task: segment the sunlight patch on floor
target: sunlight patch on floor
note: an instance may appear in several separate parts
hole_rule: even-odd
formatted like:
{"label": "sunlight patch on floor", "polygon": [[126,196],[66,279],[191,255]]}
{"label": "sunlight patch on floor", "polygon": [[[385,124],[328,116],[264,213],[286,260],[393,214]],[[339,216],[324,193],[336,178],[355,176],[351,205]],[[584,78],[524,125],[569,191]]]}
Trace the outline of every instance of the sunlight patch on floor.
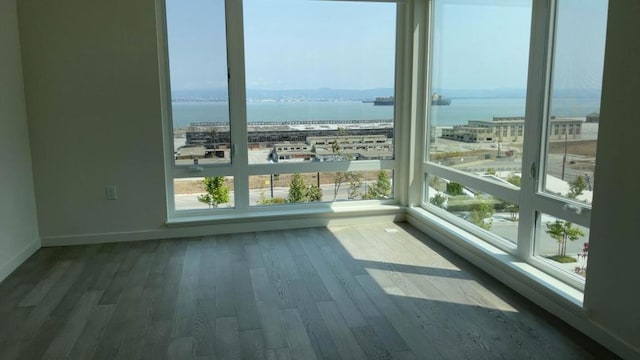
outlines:
{"label": "sunlight patch on floor", "polygon": [[368,226],[366,235],[354,227],[340,226],[334,226],[329,229],[334,237],[351,257],[357,260],[397,264],[397,265],[438,268],[445,270],[451,270],[458,271],[457,267],[424,244],[402,229],[392,224],[373,224]]}
{"label": "sunlight patch on floor", "polygon": [[412,273],[366,268],[368,273],[386,294],[393,296],[398,296],[422,300],[478,307],[508,312],[518,312],[518,311],[472,279],[464,279],[449,277],[444,277]]}

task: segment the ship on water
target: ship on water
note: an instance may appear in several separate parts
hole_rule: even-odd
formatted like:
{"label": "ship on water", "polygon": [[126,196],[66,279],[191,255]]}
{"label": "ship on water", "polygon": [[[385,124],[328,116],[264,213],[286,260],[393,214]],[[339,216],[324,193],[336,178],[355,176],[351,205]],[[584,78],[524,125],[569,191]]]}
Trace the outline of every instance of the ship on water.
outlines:
{"label": "ship on water", "polygon": [[392,96],[388,97],[377,97],[373,102],[374,105],[394,105],[394,97]]}
{"label": "ship on water", "polygon": [[[451,99],[446,98],[437,93],[433,93],[431,100],[431,105],[437,106],[438,105],[451,105]],[[388,97],[377,97],[373,102],[374,105],[384,106],[389,105],[394,105],[394,99],[393,95]]]}
{"label": "ship on water", "polygon": [[450,105],[451,103],[451,99],[444,98],[444,97],[437,93],[435,93],[432,95],[431,104],[434,105]]}

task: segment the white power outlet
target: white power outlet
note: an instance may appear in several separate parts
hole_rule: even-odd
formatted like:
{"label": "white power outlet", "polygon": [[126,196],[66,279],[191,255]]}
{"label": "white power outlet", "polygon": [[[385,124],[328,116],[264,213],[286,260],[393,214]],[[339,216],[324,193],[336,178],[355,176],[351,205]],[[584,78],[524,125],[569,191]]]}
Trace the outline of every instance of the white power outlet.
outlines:
{"label": "white power outlet", "polygon": [[107,200],[116,200],[117,198],[117,187],[114,185],[109,185],[105,187],[105,196]]}

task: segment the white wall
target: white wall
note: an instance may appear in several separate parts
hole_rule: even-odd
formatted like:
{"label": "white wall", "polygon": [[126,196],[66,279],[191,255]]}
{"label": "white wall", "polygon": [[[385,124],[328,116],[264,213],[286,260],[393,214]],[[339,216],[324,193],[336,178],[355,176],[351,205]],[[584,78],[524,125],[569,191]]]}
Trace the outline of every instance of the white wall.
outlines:
{"label": "white wall", "polygon": [[594,193],[588,272],[588,279],[585,292],[585,305],[592,321],[634,347],[640,357],[640,182],[638,176],[640,172],[640,163],[637,157],[640,131],[640,35],[640,1],[634,0],[609,1],[609,15],[602,99]]}
{"label": "white wall", "polygon": [[30,255],[40,247],[33,184],[23,85],[16,5],[16,0],[0,0],[0,282]]}
{"label": "white wall", "polygon": [[[48,238],[143,231],[162,228],[166,217],[159,79],[154,0],[71,0],[49,1],[19,0],[20,27],[36,195],[41,236],[45,246]],[[115,201],[105,200],[104,187],[110,184],[117,185],[119,198]]]}

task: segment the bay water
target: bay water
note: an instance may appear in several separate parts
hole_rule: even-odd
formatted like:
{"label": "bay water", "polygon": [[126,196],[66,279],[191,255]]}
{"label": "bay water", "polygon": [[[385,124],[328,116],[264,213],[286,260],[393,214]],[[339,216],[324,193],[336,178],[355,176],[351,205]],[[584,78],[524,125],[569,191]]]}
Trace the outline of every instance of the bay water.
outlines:
{"label": "bay water", "polygon": [[[349,121],[356,120],[387,120],[393,118],[393,106],[378,106],[360,101],[252,101],[247,103],[247,122],[281,122],[337,120]],[[449,106],[432,106],[430,116],[435,126],[448,126],[465,124],[470,120],[490,120],[494,117],[513,117],[524,116],[525,108],[525,98],[454,98]],[[172,108],[174,128],[186,128],[191,122],[229,122],[228,102],[198,101],[190,102],[186,101],[172,102]],[[593,112],[599,112],[600,98],[555,98],[552,102],[552,115],[559,117],[584,117]]]}

